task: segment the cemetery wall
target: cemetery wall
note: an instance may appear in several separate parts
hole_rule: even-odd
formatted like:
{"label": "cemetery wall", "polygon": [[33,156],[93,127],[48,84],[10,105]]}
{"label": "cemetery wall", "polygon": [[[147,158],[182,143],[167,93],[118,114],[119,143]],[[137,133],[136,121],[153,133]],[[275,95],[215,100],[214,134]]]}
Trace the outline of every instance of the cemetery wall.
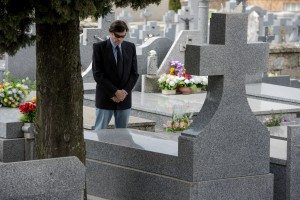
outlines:
{"label": "cemetery wall", "polygon": [[266,0],[248,0],[247,3],[249,5],[255,5],[261,7],[266,10],[271,11],[277,12],[282,11],[284,10],[285,6],[285,4],[292,4],[290,3],[296,4],[300,4],[299,0]]}
{"label": "cemetery wall", "polygon": [[283,67],[283,69],[281,72],[282,75],[290,75],[291,77],[300,78],[300,48],[295,47],[291,46],[292,47],[272,47],[270,48],[269,61],[269,67],[272,67],[272,64],[276,58],[282,57],[285,59]]}

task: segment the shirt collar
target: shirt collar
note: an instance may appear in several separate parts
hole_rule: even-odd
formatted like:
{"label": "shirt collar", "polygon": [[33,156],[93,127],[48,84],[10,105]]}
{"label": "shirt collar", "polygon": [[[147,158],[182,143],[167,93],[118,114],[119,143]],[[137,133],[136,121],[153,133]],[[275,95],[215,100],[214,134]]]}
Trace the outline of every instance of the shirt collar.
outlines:
{"label": "shirt collar", "polygon": [[110,41],[114,49],[117,47],[115,46],[119,46],[120,50],[121,48],[121,44],[117,45],[113,42],[111,38],[110,37]]}

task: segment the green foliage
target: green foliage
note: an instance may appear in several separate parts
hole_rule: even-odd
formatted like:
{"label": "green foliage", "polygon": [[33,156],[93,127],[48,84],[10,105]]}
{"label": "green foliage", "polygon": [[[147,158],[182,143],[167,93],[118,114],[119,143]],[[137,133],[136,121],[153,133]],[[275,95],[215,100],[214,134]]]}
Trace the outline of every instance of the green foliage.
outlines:
{"label": "green foliage", "polygon": [[105,15],[110,12],[113,6],[122,7],[130,6],[134,9],[144,8],[149,4],[154,3],[158,5],[161,0],[83,0],[53,0],[49,1],[41,0],[0,0],[0,54],[7,52],[9,55],[13,55],[22,47],[33,44],[35,38],[36,37],[28,33],[30,29],[30,25],[34,23],[59,24],[67,23],[71,20],[88,17],[88,16],[92,15],[96,18]]}
{"label": "green foliage", "polygon": [[181,7],[181,5],[180,0],[169,0],[169,10],[174,10],[176,13]]}
{"label": "green foliage", "polygon": [[264,121],[264,125],[268,126],[266,127],[280,126],[282,121],[283,121],[283,117],[282,114],[272,114],[270,117],[265,119]]}

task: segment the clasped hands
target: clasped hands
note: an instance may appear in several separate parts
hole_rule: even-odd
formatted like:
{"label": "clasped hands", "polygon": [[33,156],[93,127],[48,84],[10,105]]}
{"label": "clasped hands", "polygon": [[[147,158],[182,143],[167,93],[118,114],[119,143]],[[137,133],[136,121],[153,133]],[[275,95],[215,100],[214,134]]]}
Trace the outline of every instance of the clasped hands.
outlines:
{"label": "clasped hands", "polygon": [[124,89],[120,90],[117,90],[114,97],[110,98],[115,102],[118,103],[124,100],[128,94]]}

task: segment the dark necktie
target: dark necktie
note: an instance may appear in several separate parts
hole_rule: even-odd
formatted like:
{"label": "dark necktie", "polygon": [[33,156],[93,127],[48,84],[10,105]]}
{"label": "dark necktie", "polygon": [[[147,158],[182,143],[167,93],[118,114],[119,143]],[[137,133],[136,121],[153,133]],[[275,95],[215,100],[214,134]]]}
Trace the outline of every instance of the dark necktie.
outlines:
{"label": "dark necktie", "polygon": [[120,49],[120,48],[117,44],[116,48],[117,52],[117,69],[118,75],[121,79],[123,72],[123,61]]}

